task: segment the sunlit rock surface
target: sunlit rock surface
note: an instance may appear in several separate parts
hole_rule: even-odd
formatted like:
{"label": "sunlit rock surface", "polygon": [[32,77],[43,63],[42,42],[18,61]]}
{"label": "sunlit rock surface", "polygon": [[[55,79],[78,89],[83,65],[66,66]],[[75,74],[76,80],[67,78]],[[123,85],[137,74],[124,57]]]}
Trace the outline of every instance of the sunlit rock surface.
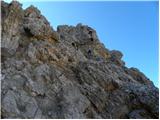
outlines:
{"label": "sunlit rock surface", "polygon": [[1,99],[2,103],[1,108],[1,117],[4,118],[158,118],[159,114],[159,95],[158,90],[148,78],[136,68],[129,68],[125,67],[125,62],[121,60],[123,54],[119,51],[115,50],[109,51],[100,41],[95,30],[88,26],[80,24],[76,26],[60,25],[56,31],[52,28],[47,20],[36,7],[31,6],[25,10],[23,10],[20,3],[14,1],[9,4],[2,1],[1,3],[2,7],[2,20],[1,59],[1,67],[2,65],[1,78],[2,88]]}

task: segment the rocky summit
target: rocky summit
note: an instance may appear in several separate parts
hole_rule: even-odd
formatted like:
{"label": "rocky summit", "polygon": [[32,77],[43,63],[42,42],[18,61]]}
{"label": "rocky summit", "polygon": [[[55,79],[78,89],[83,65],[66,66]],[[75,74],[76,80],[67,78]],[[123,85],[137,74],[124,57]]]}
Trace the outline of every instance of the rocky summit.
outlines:
{"label": "rocky summit", "polygon": [[1,118],[42,118],[46,119],[51,118],[70,118],[68,119],[77,118],[109,118],[107,119],[116,118],[127,118],[125,119],[141,118],[145,119],[150,118],[159,118],[159,91],[149,79],[141,72],[135,68],[127,68],[124,61],[121,60],[123,55],[120,51],[107,49],[100,41],[94,29],[86,25],[78,24],[75,26],[59,25],[55,31],[47,20],[36,7],[31,6],[24,10],[19,2],[13,1],[10,3],[1,2],[1,22],[2,26],[1,33],[1,99]]}

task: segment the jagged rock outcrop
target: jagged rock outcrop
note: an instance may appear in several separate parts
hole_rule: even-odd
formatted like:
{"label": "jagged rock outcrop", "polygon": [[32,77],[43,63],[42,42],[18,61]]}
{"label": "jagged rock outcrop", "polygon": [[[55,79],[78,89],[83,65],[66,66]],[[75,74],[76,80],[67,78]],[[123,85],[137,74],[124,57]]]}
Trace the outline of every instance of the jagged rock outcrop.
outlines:
{"label": "jagged rock outcrop", "polygon": [[120,51],[113,50],[111,51],[105,48],[103,44],[100,42],[95,30],[85,25],[79,24],[76,26],[72,26],[64,25],[58,26],[57,31],[52,28],[46,18],[42,15],[38,9],[32,6],[24,10],[21,8],[21,4],[15,1],[14,1],[9,4],[2,1],[2,30],[1,59],[2,73],[1,77],[2,89],[1,97],[2,102],[1,111],[1,118],[158,118],[159,114],[159,94],[158,90],[148,78],[136,68],[129,68],[125,67],[125,64],[121,59],[123,55]]}

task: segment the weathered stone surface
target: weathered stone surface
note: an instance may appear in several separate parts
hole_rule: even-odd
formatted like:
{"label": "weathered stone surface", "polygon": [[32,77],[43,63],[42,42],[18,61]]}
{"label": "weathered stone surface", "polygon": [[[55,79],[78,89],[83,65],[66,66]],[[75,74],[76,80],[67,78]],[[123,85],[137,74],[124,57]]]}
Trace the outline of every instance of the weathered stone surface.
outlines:
{"label": "weathered stone surface", "polygon": [[112,58],[110,58],[112,62],[113,62],[117,65],[124,66],[125,64],[121,59],[123,55],[120,51],[115,50],[111,50],[113,51],[110,51],[111,57]]}
{"label": "weathered stone surface", "polygon": [[[21,7],[21,4],[17,3],[19,2],[13,1],[8,5],[6,3],[2,2],[2,33],[1,46],[2,48],[6,48],[15,52],[15,51],[18,46],[19,42],[18,42],[21,38],[20,34],[19,30],[20,32],[23,16],[23,11]],[[20,14],[17,14],[18,13]]]}
{"label": "weathered stone surface", "polygon": [[25,10],[21,9],[21,4],[15,1],[9,4],[2,1],[2,44],[1,49],[2,53],[1,55],[2,59],[1,63],[2,67],[1,74],[1,80],[2,86],[1,90],[2,104],[1,109],[2,113],[0,117],[5,118],[69,118],[136,118],[158,118],[159,114],[159,94],[158,90],[146,76],[136,68],[127,68],[122,60],[123,55],[120,51],[114,50],[111,51],[105,48],[103,44],[100,41],[94,29],[86,25],[78,24],[75,26],[61,25],[57,27],[57,31],[53,30],[49,23],[39,10],[33,6],[31,6]]}
{"label": "weathered stone surface", "polygon": [[57,40],[55,41],[59,40],[59,37],[57,33],[53,29],[50,25],[49,23],[44,16],[42,16],[39,10],[33,6],[31,6],[24,11],[24,15],[23,26],[24,30],[29,36],[34,37],[38,39],[46,39]]}

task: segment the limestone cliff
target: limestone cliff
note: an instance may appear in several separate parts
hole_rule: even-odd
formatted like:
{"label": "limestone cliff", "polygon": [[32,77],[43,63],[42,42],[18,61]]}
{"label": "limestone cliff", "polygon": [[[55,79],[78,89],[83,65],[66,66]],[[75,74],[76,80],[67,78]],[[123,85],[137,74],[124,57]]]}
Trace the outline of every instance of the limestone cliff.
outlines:
{"label": "limestone cliff", "polygon": [[158,118],[159,114],[159,94],[158,90],[146,76],[136,68],[129,68],[125,67],[125,62],[121,60],[123,55],[120,51],[114,50],[111,51],[105,48],[103,44],[100,42],[95,30],[88,26],[80,24],[73,26],[64,25],[58,26],[56,31],[52,28],[47,20],[36,7],[32,6],[24,10],[22,8],[20,3],[14,1],[9,4],[2,1],[1,3],[2,13],[2,18],[1,25],[2,23],[1,56],[1,87],[2,85],[1,94],[1,117],[4,118]]}

